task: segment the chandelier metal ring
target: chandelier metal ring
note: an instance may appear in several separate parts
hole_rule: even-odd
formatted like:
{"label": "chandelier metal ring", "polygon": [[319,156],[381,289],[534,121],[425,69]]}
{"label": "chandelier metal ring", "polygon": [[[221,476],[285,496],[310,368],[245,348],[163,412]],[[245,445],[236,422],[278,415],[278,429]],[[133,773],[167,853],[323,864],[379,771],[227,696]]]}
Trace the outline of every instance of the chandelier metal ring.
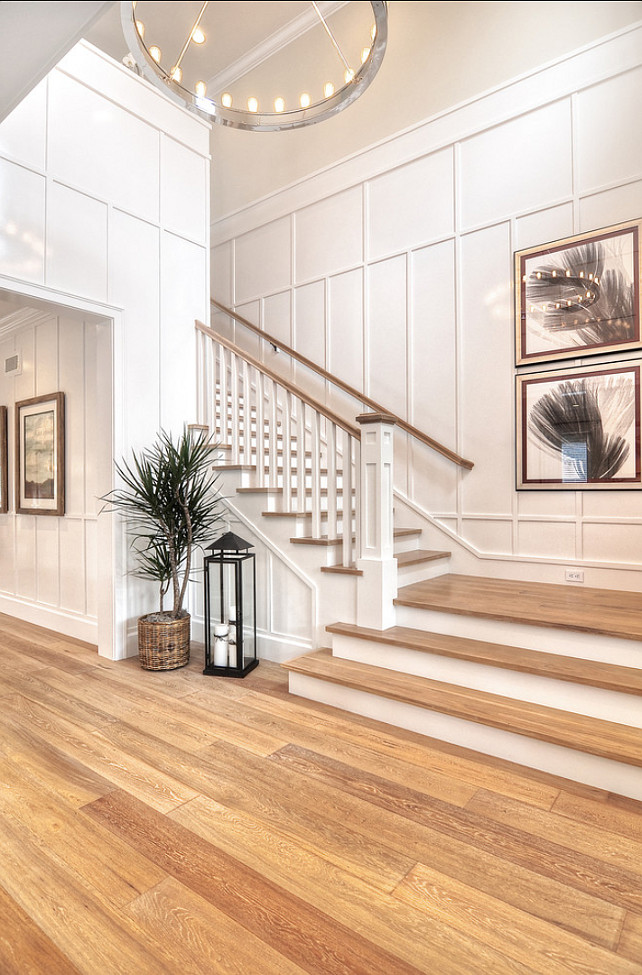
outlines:
{"label": "chandelier metal ring", "polygon": [[[211,98],[189,90],[153,57],[138,29],[135,8],[136,0],[121,0],[121,22],[126,41],[141,75],[179,104],[185,106],[210,121],[235,128],[253,131],[271,132],[299,128],[325,120],[339,113],[358,98],[372,82],[380,67],[385,53],[388,33],[387,16],[387,3],[382,0],[369,0],[374,18],[374,29],[368,55],[364,61],[343,86],[328,96],[305,107],[279,112],[251,111],[247,109],[223,105]],[[314,8],[331,40],[342,57],[331,32],[316,3],[312,3]],[[180,55],[183,58],[188,41]],[[204,11],[204,3],[199,19]]]}

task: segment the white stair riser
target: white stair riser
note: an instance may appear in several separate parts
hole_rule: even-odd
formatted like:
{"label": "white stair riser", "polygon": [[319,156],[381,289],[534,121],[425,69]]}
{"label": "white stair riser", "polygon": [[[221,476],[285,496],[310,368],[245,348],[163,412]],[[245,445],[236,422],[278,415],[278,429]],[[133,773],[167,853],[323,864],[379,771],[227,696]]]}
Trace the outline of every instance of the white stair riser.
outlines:
{"label": "white stair riser", "polygon": [[396,610],[397,625],[468,638],[543,651],[610,663],[616,665],[641,668],[642,660],[642,643],[596,634],[583,633],[566,629],[519,624],[470,616],[438,612],[397,605]]}
{"label": "white stair riser", "polygon": [[445,657],[334,634],[332,640],[332,655],[399,672],[493,693],[498,695],[631,726],[642,728],[642,698],[605,689],[485,665],[474,662]]}
{"label": "white stair riser", "polygon": [[640,768],[626,765],[578,751],[436,712],[296,673],[289,673],[290,693],[362,715],[398,727],[526,766],[585,783],[595,787],[642,801],[642,772]]}
{"label": "white stair riser", "polygon": [[[412,584],[428,579],[437,577],[452,571],[449,558],[444,558],[414,565],[402,566],[398,566],[398,586],[400,587]],[[417,628],[427,628],[422,626]],[[399,608],[397,607],[397,615]]]}

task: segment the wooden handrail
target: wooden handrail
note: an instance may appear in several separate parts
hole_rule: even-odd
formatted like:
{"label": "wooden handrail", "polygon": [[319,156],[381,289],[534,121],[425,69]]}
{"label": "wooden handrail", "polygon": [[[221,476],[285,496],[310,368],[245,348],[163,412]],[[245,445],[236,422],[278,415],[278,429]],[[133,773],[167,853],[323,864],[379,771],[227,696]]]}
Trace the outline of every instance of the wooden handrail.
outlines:
{"label": "wooden handrail", "polygon": [[[389,414],[392,412],[368,397],[284,343],[279,339],[267,333],[236,312],[212,298],[211,303],[215,308],[229,316],[250,330],[275,347],[315,372],[320,376],[376,412]],[[395,417],[396,425],[417,440],[423,443],[460,467],[471,470],[474,466],[473,462],[464,458],[424,433],[395,414],[391,414]]]}
{"label": "wooden handrail", "polygon": [[245,351],[240,349],[213,329],[196,320],[195,325],[197,330],[208,336],[233,353],[244,359],[247,363],[294,395],[324,417],[348,433],[357,440],[361,439],[360,429],[342,418],[287,379],[265,365]]}

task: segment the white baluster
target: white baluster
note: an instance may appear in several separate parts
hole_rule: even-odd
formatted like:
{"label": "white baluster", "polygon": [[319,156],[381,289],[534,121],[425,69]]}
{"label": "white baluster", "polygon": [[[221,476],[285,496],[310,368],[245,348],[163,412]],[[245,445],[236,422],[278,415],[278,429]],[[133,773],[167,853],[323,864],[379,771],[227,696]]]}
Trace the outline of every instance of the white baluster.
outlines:
{"label": "white baluster", "polygon": [[[311,533],[313,538],[319,538],[321,534],[321,496],[320,453],[320,414],[315,410],[311,410],[311,439],[310,443],[311,461],[310,469],[312,508],[312,524]],[[305,449],[303,455],[303,464],[305,468]]]}
{"label": "white baluster", "polygon": [[269,426],[268,433],[269,475],[269,485],[272,489],[278,486],[278,445],[277,434],[278,428],[277,405],[277,394],[278,388],[275,380],[269,380],[267,385],[268,393],[268,404]]}
{"label": "white baluster", "polygon": [[231,352],[230,373],[230,405],[229,412],[231,420],[231,464],[239,464],[239,394],[238,371],[238,360],[235,354]]}
{"label": "white baluster", "polygon": [[345,567],[350,567],[354,562],[352,547],[352,502],[353,474],[351,453],[352,437],[347,431],[343,431],[342,474],[343,504],[342,563]]}
{"label": "white baluster", "polygon": [[249,368],[248,363],[242,359],[242,391],[243,401],[241,430],[243,435],[241,445],[240,455],[242,464],[251,464],[251,447],[249,443],[249,435],[248,430],[250,423],[251,395]]}
{"label": "white baluster", "polygon": [[[361,491],[361,442],[357,439],[351,438],[352,447],[354,456],[351,465],[351,469],[353,477],[353,488],[355,492],[354,507],[354,544],[353,549],[354,553],[353,560],[355,565],[359,558],[361,551],[361,523],[360,519]],[[352,498],[350,501],[350,516],[352,521]]]}
{"label": "white baluster", "polygon": [[[326,458],[327,480],[327,533],[330,538],[338,538],[337,517],[337,459],[336,424],[328,420],[326,424]],[[346,522],[344,517],[343,528],[345,533]]]}
{"label": "white baluster", "polygon": [[265,471],[265,441],[264,418],[264,378],[262,373],[256,370],[256,394],[255,439],[255,460],[259,486],[266,486],[267,482]]}
{"label": "white baluster", "polygon": [[282,414],[282,455],[283,477],[283,510],[287,511],[291,510],[292,502],[292,467],[291,444],[291,424],[292,402],[292,395],[288,390],[285,394],[285,408]]}
{"label": "white baluster", "polygon": [[219,344],[218,396],[219,396],[218,408],[219,424],[222,443],[229,444],[227,424],[227,356],[225,348]]}
{"label": "white baluster", "polygon": [[298,411],[297,432],[297,461],[296,468],[298,505],[297,510],[303,513],[307,508],[305,458],[307,438],[306,433],[306,405],[302,400],[298,400],[297,407]]}

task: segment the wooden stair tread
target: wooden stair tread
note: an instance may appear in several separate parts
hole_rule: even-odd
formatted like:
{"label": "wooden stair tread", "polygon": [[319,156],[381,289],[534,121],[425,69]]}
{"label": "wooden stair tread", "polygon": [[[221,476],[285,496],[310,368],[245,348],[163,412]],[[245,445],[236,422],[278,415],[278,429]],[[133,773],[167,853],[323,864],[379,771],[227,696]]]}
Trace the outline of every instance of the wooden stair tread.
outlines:
{"label": "wooden stair tread", "polygon": [[447,574],[401,588],[394,604],[424,609],[532,625],[571,629],[582,632],[595,633],[633,640],[642,640],[642,594],[553,584],[494,579],[472,576]]}
{"label": "wooden stair tread", "polygon": [[336,565],[334,566],[321,566],[320,568],[321,572],[358,576],[362,576],[364,572],[353,565],[350,566]]}
{"label": "wooden stair tread", "polygon": [[642,695],[642,669],[633,668],[580,658],[486,642],[399,626],[391,627],[383,631],[339,622],[325,626],[328,632],[340,635],[447,657],[459,659],[490,666],[636,695]]}
{"label": "wooden stair tread", "polygon": [[436,561],[440,559],[449,558],[451,554],[449,551],[439,551],[419,549],[396,553],[395,556],[400,567],[432,561]]}
{"label": "wooden stair tread", "polygon": [[[328,537],[326,534],[318,537],[308,536],[290,537],[290,542],[294,544],[302,544],[324,546],[339,546],[343,544],[343,537]],[[352,541],[354,541],[354,537],[353,535]]]}
{"label": "wooden stair tread", "polygon": [[642,730],[607,721],[434,680],[405,674],[332,656],[328,650],[320,650],[281,664],[286,670],[445,714],[627,764],[642,767]]}

